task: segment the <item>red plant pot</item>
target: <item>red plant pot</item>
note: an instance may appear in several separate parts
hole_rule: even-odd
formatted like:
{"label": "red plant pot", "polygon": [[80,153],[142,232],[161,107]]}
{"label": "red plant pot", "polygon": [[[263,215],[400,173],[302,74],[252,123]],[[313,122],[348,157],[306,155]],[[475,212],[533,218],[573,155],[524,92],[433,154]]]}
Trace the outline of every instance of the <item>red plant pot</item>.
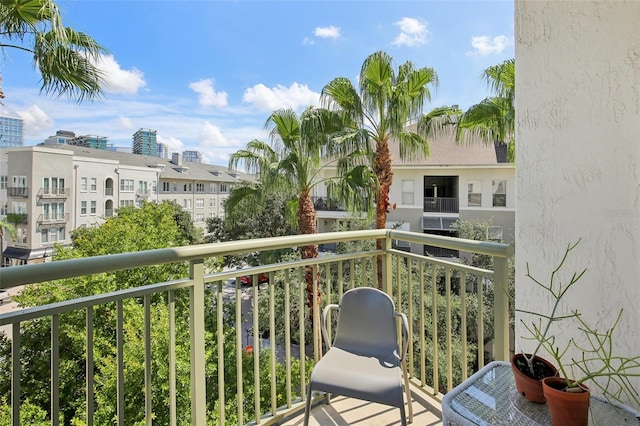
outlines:
{"label": "red plant pot", "polygon": [[574,389],[580,389],[576,392],[568,392],[564,390],[567,388],[567,380],[559,377],[549,377],[542,380],[543,390],[547,403],[552,422],[554,426],[588,426],[588,420],[590,397],[590,393],[587,387],[583,385],[579,388],[571,388]]}
{"label": "red plant pot", "polygon": [[[557,369],[550,363],[541,357],[535,356],[533,360],[534,370],[539,377],[533,378],[522,370],[527,371],[527,362],[523,354],[519,353],[512,356],[511,365],[514,376],[516,388],[518,392],[529,401],[540,404],[545,403],[545,398],[543,393],[541,379],[548,377],[557,375]],[[532,355],[526,354],[527,358]]]}

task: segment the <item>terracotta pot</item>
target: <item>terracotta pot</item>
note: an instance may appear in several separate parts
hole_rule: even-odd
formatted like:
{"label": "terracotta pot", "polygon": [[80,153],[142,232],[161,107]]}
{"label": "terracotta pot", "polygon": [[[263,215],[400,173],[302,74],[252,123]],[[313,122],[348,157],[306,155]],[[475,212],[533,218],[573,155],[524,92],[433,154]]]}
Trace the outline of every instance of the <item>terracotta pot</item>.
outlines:
{"label": "terracotta pot", "polygon": [[571,388],[574,389],[581,389],[577,392],[566,392],[567,384],[567,379],[556,377],[549,377],[542,380],[543,390],[547,403],[552,422],[554,426],[588,426],[588,420],[590,397],[590,393],[587,387],[583,385],[579,388]]}
{"label": "terracotta pot", "polygon": [[[514,376],[516,388],[521,395],[525,397],[528,401],[541,404],[546,402],[543,393],[541,379],[548,376],[557,376],[557,369],[550,363],[541,357],[536,356],[533,361],[534,365],[534,371],[538,372],[540,376],[537,378],[533,378],[521,370],[521,368],[528,368],[524,354],[518,353],[512,357],[511,365]],[[529,357],[530,353],[525,355]]]}

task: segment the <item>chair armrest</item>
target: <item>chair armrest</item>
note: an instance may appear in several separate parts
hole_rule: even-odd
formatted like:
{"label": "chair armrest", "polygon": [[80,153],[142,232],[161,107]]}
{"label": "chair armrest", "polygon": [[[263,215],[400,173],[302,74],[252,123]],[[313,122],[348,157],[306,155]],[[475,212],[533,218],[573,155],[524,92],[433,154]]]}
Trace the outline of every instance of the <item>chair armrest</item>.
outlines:
{"label": "chair armrest", "polygon": [[329,312],[331,309],[335,309],[339,310],[340,309],[339,305],[335,304],[330,304],[324,307],[322,314],[321,329],[322,335],[328,348],[332,347],[332,342],[330,342],[327,329],[326,324],[327,319],[329,319]]}
{"label": "chair armrest", "polygon": [[402,351],[400,355],[400,361],[403,361],[405,356],[407,352],[409,342],[408,339],[408,323],[407,318],[405,314],[400,312],[395,312],[395,316],[400,318],[401,322],[402,334]]}

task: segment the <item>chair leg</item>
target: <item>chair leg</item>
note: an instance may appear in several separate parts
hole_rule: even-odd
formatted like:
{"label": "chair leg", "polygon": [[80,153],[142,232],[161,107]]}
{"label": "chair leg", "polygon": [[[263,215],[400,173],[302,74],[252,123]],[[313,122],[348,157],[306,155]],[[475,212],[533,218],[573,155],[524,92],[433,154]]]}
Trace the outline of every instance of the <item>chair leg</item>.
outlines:
{"label": "chair leg", "polygon": [[401,425],[403,426],[407,426],[407,421],[404,406],[404,404],[403,404],[398,408],[400,409],[401,417]]}
{"label": "chair leg", "polygon": [[409,381],[408,378],[407,367],[404,358],[401,365],[403,372],[404,383],[407,400],[409,413],[409,423],[413,423],[413,414],[412,401]]}
{"label": "chair leg", "polygon": [[312,397],[311,392],[312,392],[311,383],[309,383],[306,398],[305,408],[304,421],[303,426],[308,426],[309,422],[311,406],[311,401]]}

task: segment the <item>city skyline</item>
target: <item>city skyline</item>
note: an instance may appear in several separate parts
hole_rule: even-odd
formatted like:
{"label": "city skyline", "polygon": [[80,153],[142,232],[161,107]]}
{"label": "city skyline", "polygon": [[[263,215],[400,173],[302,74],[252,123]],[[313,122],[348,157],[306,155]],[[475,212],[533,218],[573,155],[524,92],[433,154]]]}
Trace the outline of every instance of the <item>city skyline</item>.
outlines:
{"label": "city skyline", "polygon": [[267,139],[263,127],[268,115],[275,109],[287,107],[300,111],[310,105],[318,105],[321,88],[335,77],[347,77],[355,81],[365,58],[374,51],[384,50],[394,58],[397,66],[407,60],[436,69],[440,79],[439,89],[432,92],[432,102],[424,107],[426,111],[436,106],[458,104],[463,110],[490,94],[481,77],[482,70],[513,56],[513,3],[509,1],[479,2],[448,1],[424,2],[359,1],[337,2],[257,2],[237,1],[184,2],[170,1],[110,2],[98,0],[89,2],[60,2],[65,24],[92,36],[108,50],[99,65],[108,82],[103,100],[78,104],[71,100],[50,98],[39,94],[39,75],[33,68],[31,57],[15,50],[7,50],[2,70],[5,105],[25,119],[25,145],[35,145],[62,130],[106,136],[114,146],[131,147],[133,134],[140,128],[157,129],[157,142],[167,145],[169,153],[195,149],[203,153],[203,162],[226,166],[229,154],[243,147],[252,139]]}

